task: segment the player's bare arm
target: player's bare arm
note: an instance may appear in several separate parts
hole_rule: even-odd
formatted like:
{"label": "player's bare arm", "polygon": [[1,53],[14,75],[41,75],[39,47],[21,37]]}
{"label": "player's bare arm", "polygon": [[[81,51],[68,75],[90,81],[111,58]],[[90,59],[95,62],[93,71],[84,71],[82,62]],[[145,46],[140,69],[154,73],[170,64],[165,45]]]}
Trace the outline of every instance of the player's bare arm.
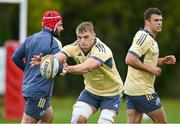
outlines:
{"label": "player's bare arm", "polygon": [[67,57],[64,53],[59,52],[58,54],[57,52],[54,56],[58,59],[58,61],[62,63],[63,61],[67,59]]}
{"label": "player's bare arm", "polygon": [[157,76],[159,76],[161,72],[161,68],[157,67],[153,67],[142,63],[137,57],[129,53],[128,53],[126,57],[126,61],[125,59],[126,64],[136,69],[137,69],[151,73]]}
{"label": "player's bare arm", "polygon": [[87,60],[80,64],[75,65],[71,66],[68,66],[67,71],[68,73],[73,74],[85,74],[92,70],[93,70],[97,68],[101,67],[102,64],[98,61],[93,58],[88,58]]}
{"label": "player's bare arm", "polygon": [[171,64],[175,64],[176,62],[176,57],[173,55],[169,55],[162,58],[159,58],[158,61],[158,65]]}

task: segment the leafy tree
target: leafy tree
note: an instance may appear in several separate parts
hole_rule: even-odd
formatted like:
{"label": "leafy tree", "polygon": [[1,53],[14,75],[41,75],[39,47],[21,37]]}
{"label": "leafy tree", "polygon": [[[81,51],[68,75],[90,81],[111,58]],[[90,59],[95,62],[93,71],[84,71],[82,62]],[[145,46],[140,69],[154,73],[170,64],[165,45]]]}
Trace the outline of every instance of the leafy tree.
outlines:
{"label": "leafy tree", "polygon": [[19,39],[18,35],[19,37],[19,17],[17,13],[19,13],[18,6],[18,5],[11,4],[7,4],[3,3],[4,4],[0,4],[0,18],[1,16],[0,21],[0,46],[3,46],[5,41],[10,40],[17,40]]}
{"label": "leafy tree", "polygon": [[[76,40],[75,30],[78,24],[79,24],[83,21],[91,21],[94,23],[95,29],[97,36],[103,41],[112,49],[117,66],[120,74],[125,81],[127,71],[127,67],[124,62],[125,57],[128,50],[132,42],[134,35],[139,28],[143,28],[144,23],[143,18],[143,13],[147,8],[152,7],[158,7],[163,13],[163,31],[157,36],[157,40],[159,44],[160,50],[160,57],[164,56],[168,54],[172,54],[176,55],[177,59],[176,65],[162,66],[163,71],[160,77],[158,77],[155,86],[157,91],[164,96],[179,97],[180,92],[180,88],[179,84],[180,78],[179,74],[180,72],[180,62],[178,61],[180,50],[180,46],[178,42],[180,35],[180,21],[179,14],[180,16],[179,0],[114,0],[45,0],[28,0],[28,35],[30,35],[41,30],[41,26],[42,16],[44,11],[53,9],[60,12],[63,17],[63,24],[64,30],[61,34],[60,39],[64,45],[71,43]],[[8,38],[17,39],[18,33],[18,17],[17,15],[18,11],[18,7],[8,7],[5,14],[4,9],[7,7],[3,4],[0,4],[0,15],[4,18],[0,18],[0,46]],[[59,76],[56,80],[54,93],[57,95],[77,95],[83,87],[83,80],[82,76],[76,76],[68,75],[60,79]],[[69,64],[76,64],[70,59]]]}
{"label": "leafy tree", "polygon": [[[64,26],[65,30],[64,30],[62,38],[65,44],[73,42],[76,38],[75,33],[75,29],[77,25],[83,21],[88,21],[86,20],[93,21],[97,35],[103,41],[112,49],[116,63],[117,63],[117,67],[124,81],[126,76],[127,67],[124,62],[125,57],[129,47],[130,46],[134,35],[139,28],[143,28],[144,23],[143,18],[143,13],[147,8],[152,7],[158,7],[163,12],[164,20],[163,26],[163,31],[157,37],[160,47],[160,56],[164,56],[168,54],[174,54],[179,58],[179,47],[178,42],[180,30],[179,25],[177,25],[179,21],[178,15],[180,14],[180,10],[178,7],[179,1],[175,0],[173,1],[153,0],[110,0],[112,1],[104,0],[84,0],[80,1],[74,0],[67,0],[63,2],[63,8]],[[155,85],[157,91],[164,95],[177,96],[177,94],[180,90],[176,87],[174,92],[174,85],[180,84],[178,82],[179,78],[178,74],[179,70],[179,61],[176,65],[162,66],[163,72],[161,76],[157,78]]]}

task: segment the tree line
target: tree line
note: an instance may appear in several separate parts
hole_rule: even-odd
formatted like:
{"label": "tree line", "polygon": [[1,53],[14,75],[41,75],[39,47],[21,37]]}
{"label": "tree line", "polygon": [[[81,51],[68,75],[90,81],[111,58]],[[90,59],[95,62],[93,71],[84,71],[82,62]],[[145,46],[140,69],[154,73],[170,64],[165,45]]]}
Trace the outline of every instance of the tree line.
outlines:
{"label": "tree line", "polygon": [[[123,80],[124,81],[126,77],[127,69],[127,65],[125,65],[124,59],[131,44],[136,31],[143,27],[144,23],[143,18],[143,13],[147,8],[152,7],[157,7],[162,11],[163,15],[163,29],[161,33],[157,36],[157,40],[159,44],[160,52],[160,58],[168,54],[174,54],[177,59],[177,63],[174,65],[162,66],[162,72],[161,76],[156,79],[155,85],[156,91],[158,91],[161,96],[168,97],[180,97],[180,64],[178,61],[180,50],[180,46],[178,42],[180,35],[180,19],[178,15],[180,15],[180,10],[179,5],[180,1],[176,0],[166,0],[168,1],[160,0],[94,0],[46,0],[46,2],[42,0],[34,1],[36,0],[28,0],[28,35],[30,35],[41,30],[41,26],[42,16],[44,11],[52,9],[60,12],[63,18],[63,24],[64,30],[59,38],[63,45],[69,44],[76,40],[76,36],[75,31],[77,25],[83,21],[92,21],[94,25],[97,36],[103,41],[112,49],[116,63],[116,65]],[[18,17],[19,10],[17,6],[8,5],[0,4],[0,15],[4,18],[0,18],[0,44],[2,47],[7,39],[18,39],[18,21],[19,15]],[[64,78],[58,77],[57,76],[55,84],[54,95],[61,96],[77,96],[82,88],[84,87],[83,80],[82,76],[72,75],[66,75]],[[71,59],[67,63],[75,64]],[[5,12],[4,8],[7,8]]]}

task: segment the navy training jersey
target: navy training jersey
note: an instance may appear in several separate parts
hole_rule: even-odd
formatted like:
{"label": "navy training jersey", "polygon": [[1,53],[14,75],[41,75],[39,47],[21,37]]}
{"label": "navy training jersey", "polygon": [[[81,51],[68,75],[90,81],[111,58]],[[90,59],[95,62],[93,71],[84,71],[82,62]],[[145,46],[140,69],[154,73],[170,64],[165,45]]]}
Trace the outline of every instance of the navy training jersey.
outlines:
{"label": "navy training jersey", "polygon": [[[24,43],[19,46],[14,53],[12,58],[14,62],[20,69],[24,71],[24,76],[22,90],[24,98],[25,97],[39,98],[43,97],[47,97],[51,96],[53,88],[54,80],[54,78],[49,80],[43,78],[40,73],[40,66],[31,67],[31,66],[30,62],[34,55],[39,55],[41,52],[43,55],[44,56],[48,54],[54,54],[60,51],[60,47],[58,42],[61,42],[51,35],[51,31],[43,28],[41,31],[27,38]],[[60,66],[60,71],[62,68],[62,66]]]}

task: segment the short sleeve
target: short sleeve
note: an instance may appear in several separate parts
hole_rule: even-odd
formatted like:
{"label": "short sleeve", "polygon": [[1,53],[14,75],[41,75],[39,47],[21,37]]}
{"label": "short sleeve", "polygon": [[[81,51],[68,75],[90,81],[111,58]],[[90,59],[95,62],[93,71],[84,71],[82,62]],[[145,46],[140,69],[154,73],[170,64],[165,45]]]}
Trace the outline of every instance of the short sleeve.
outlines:
{"label": "short sleeve", "polygon": [[60,52],[63,53],[68,57],[73,57],[74,55],[73,54],[75,51],[75,46],[71,45],[67,45],[63,47]]}
{"label": "short sleeve", "polygon": [[133,40],[133,42],[128,52],[134,55],[138,58],[139,58],[145,54],[148,49],[150,45],[149,45],[151,42],[149,38],[148,39],[148,34],[144,32],[138,32],[135,36]]}
{"label": "short sleeve", "polygon": [[105,62],[109,59],[112,58],[112,53],[110,49],[105,45],[101,43],[97,43],[96,45],[95,43],[95,46],[93,50],[93,52],[92,52],[90,57],[94,58],[99,61],[103,64]]}

